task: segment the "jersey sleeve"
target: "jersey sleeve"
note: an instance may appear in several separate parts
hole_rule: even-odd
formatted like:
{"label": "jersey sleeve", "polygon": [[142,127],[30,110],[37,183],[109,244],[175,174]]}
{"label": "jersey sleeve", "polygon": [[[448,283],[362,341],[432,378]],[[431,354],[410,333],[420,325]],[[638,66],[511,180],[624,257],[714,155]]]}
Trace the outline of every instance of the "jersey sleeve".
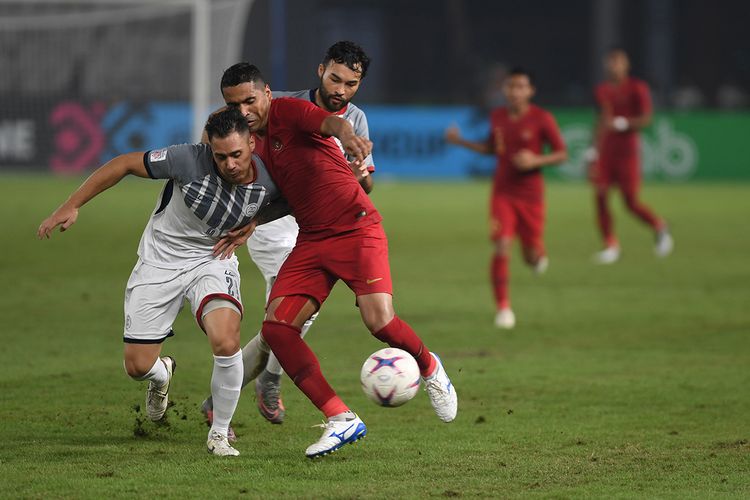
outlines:
{"label": "jersey sleeve", "polygon": [[566,148],[563,138],[558,125],[554,117],[551,113],[546,112],[543,118],[542,129],[544,141],[549,144],[554,152],[565,150]]}
{"label": "jersey sleeve", "polygon": [[640,116],[648,115],[652,113],[652,102],[650,92],[648,85],[644,82],[639,82],[636,88],[636,105],[639,117]]}
{"label": "jersey sleeve", "polygon": [[[363,137],[369,140],[369,128],[366,116],[364,112],[358,109],[358,112],[353,119],[353,128],[356,135]],[[364,159],[364,163],[368,166],[368,171],[371,173],[375,171],[374,159],[372,153]],[[347,159],[351,160],[348,156]]]}
{"label": "jersey sleeve", "polygon": [[149,151],[144,154],[144,165],[150,177],[156,179],[174,179],[184,183],[191,181],[197,177],[203,177],[206,164],[206,158],[210,156],[207,145],[201,144],[182,144]]}
{"label": "jersey sleeve", "polygon": [[320,133],[322,123],[330,114],[312,103],[301,99],[289,98],[279,98],[276,102],[276,112],[283,117],[286,122],[292,124],[296,128],[304,132],[311,133]]}

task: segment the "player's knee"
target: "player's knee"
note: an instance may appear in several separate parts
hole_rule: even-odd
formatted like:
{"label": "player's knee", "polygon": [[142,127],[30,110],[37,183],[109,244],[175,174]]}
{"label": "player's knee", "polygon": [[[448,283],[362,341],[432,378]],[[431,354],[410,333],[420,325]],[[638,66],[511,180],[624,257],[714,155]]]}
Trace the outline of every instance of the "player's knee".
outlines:
{"label": "player's knee", "polygon": [[231,356],[237,353],[240,349],[240,345],[239,336],[234,337],[230,337],[219,339],[212,344],[212,350],[214,355],[219,356]]}
{"label": "player's knee", "polygon": [[128,357],[126,356],[123,362],[124,368],[129,377],[133,378],[135,380],[142,380],[148,373],[154,365],[155,360],[149,361],[135,357]]}
{"label": "player's knee", "polygon": [[370,332],[374,334],[380,330],[393,320],[395,313],[392,307],[387,307],[384,305],[382,306],[370,307],[361,311],[363,322]]}
{"label": "player's knee", "polygon": [[512,243],[511,239],[505,238],[495,241],[495,255],[503,257],[508,257],[510,254]]}

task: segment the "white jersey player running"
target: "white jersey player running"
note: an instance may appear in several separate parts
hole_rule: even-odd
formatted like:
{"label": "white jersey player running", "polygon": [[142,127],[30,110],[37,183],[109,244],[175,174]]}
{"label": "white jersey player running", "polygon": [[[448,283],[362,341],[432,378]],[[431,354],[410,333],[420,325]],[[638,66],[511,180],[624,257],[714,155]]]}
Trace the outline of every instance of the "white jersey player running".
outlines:
{"label": "white jersey player running", "polygon": [[[128,281],[125,297],[124,363],[127,373],[136,380],[149,380],[145,410],[152,421],[162,420],[167,408],[169,388],[176,364],[171,356],[160,357],[162,341],[173,335],[172,325],[186,298],[198,324],[207,335],[214,355],[214,364],[211,386],[214,403],[214,417],[207,441],[208,452],[224,456],[240,454],[227,442],[228,428],[239,398],[243,372],[239,330],[242,311],[237,257],[223,260],[214,256],[214,245],[233,228],[258,222],[257,214],[263,209],[263,218],[269,213],[268,205],[280,195],[261,159],[253,153],[255,143],[244,116],[233,108],[212,115],[206,126],[210,144],[185,144],[152,151],[121,155],[99,168],[39,227],[38,237],[48,237],[58,224],[63,232],[75,223],[81,206],[128,175],[158,179],[168,179],[140,241],[137,262]],[[269,349],[256,337],[256,348],[267,353]]]}
{"label": "white jersey player running", "polygon": [[[342,41],[330,46],[318,68],[319,88],[290,92],[273,92],[273,98],[290,97],[309,100],[323,109],[340,116],[350,122],[356,135],[370,139],[366,115],[362,110],[350,102],[356,93],[369,65],[369,59],[362,49],[352,42]],[[258,226],[247,241],[250,256],[261,272],[266,282],[266,293],[268,297],[279,270],[295,245],[298,232],[298,226],[293,216],[287,216],[270,223]],[[281,375],[283,371],[276,357],[271,353],[266,368],[258,377],[255,384],[257,405],[262,416],[272,423],[279,424],[283,422],[285,410],[280,394]],[[359,165],[352,164],[352,170],[365,191],[369,193],[374,185],[370,175],[374,170],[374,158],[370,155]],[[255,364],[254,354],[247,345],[243,350],[243,360],[246,366]],[[212,419],[212,402],[210,397],[201,406],[210,423]],[[302,328],[302,336],[306,335],[317,315],[316,313]],[[225,95],[226,105],[238,107],[243,113],[243,101],[230,102]],[[236,86],[240,81],[222,82],[222,88]],[[243,381],[243,387],[251,381],[250,372],[246,371]],[[235,437],[230,426],[230,441]],[[352,163],[354,158],[347,158]]]}

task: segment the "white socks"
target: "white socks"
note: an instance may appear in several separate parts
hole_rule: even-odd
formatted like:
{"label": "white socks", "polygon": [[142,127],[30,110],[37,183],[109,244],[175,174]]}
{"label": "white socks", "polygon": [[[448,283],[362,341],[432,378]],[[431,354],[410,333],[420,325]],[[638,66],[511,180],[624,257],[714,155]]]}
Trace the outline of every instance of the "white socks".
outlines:
{"label": "white socks", "polygon": [[142,377],[137,380],[148,380],[156,386],[162,386],[166,384],[169,380],[169,374],[165,365],[161,358],[157,358],[156,362],[154,364],[150,370]]}
{"label": "white socks", "polygon": [[242,356],[243,372],[242,387],[245,387],[249,382],[253,380],[262,372],[269,358],[270,348],[259,332],[255,337],[242,348]]}
{"label": "white socks", "polygon": [[[271,352],[267,363],[265,367],[265,370],[274,375],[280,376],[284,373],[282,368],[275,355]],[[302,327],[300,337],[303,338],[306,334],[312,325],[313,321],[317,318],[318,313],[315,313],[311,318],[306,321]]]}
{"label": "white socks", "polygon": [[240,394],[243,375],[242,350],[231,356],[214,356],[214,365],[211,383],[211,387],[213,406],[213,424],[210,431],[215,431],[226,437],[228,433],[228,428],[237,405]]}

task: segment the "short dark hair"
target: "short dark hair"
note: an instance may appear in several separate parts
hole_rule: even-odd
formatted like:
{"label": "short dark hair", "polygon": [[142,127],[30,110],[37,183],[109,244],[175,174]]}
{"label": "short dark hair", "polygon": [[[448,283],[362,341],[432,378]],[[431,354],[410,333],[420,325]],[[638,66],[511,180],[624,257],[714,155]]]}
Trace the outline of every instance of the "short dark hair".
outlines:
{"label": "short dark hair", "polygon": [[245,83],[252,82],[264,84],[267,83],[261,72],[256,66],[246,62],[241,62],[236,64],[225,70],[222,76],[220,86],[222,93],[224,88],[233,87]]}
{"label": "short dark hair", "polygon": [[529,70],[521,66],[515,66],[509,71],[508,75],[509,77],[516,76],[525,76],[528,78],[529,82],[532,86],[535,86],[535,78],[533,73]]}
{"label": "short dark hair", "polygon": [[251,133],[246,119],[238,109],[234,107],[227,107],[211,114],[208,119],[205,128],[209,140],[215,137],[224,138],[235,132],[242,134]]}
{"label": "short dark hair", "polygon": [[328,48],[322,61],[323,66],[327,66],[330,61],[340,64],[345,64],[348,68],[361,74],[361,78],[364,79],[371,60],[360,46],[350,41],[339,41]]}

